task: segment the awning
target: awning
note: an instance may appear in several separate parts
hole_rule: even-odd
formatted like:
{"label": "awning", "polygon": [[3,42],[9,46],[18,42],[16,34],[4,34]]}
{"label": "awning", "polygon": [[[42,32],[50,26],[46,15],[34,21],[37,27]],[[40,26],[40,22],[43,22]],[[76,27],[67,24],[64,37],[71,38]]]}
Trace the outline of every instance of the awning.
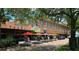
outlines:
{"label": "awning", "polygon": [[25,32],[21,35],[32,35],[32,32]]}

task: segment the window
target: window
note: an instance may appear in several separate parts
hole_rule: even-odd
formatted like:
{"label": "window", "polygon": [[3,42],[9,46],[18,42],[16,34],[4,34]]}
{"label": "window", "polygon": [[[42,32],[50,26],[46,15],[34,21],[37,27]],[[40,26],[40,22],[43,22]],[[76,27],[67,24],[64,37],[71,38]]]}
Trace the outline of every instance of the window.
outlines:
{"label": "window", "polygon": [[50,23],[48,23],[47,27],[50,28]]}
{"label": "window", "polygon": [[53,22],[52,24],[52,28],[55,28],[55,24]]}
{"label": "window", "polygon": [[49,24],[49,28],[53,27],[52,26],[50,22]]}
{"label": "window", "polygon": [[54,24],[54,28],[57,29],[57,24]]}
{"label": "window", "polygon": [[43,27],[44,25],[44,21],[40,21],[40,26]]}

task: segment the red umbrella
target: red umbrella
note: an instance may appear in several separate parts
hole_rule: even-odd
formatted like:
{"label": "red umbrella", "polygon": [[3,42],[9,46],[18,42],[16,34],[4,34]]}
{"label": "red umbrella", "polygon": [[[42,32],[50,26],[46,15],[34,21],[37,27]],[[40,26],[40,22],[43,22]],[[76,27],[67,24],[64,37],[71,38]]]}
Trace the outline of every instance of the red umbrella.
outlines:
{"label": "red umbrella", "polygon": [[32,35],[32,32],[24,32],[23,35]]}

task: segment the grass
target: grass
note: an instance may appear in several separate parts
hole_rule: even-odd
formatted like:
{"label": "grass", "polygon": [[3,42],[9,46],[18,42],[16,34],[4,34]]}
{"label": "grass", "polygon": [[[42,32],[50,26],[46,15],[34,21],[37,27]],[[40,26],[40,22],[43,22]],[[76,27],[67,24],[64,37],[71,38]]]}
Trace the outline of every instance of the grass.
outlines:
{"label": "grass", "polygon": [[70,51],[68,44],[63,46],[62,46],[56,49],[56,51]]}
{"label": "grass", "polygon": [[[71,50],[70,50],[68,44],[63,46],[62,46],[56,49],[55,51],[73,51]],[[79,51],[79,47],[77,48],[76,49],[75,51]]]}

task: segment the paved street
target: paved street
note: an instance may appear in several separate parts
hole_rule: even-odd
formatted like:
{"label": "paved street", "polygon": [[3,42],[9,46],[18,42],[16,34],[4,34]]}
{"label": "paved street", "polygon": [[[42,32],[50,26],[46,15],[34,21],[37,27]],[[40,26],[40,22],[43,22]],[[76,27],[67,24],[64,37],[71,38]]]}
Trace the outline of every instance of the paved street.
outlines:
{"label": "paved street", "polygon": [[39,44],[35,44],[33,45],[31,50],[36,51],[50,51],[55,50],[55,49],[64,45],[68,43],[68,39],[63,39],[65,40],[58,40],[50,42]]}
{"label": "paved street", "polygon": [[26,47],[28,46],[23,47],[19,46],[14,48],[10,48],[6,50],[9,51],[53,51],[57,48],[67,44],[68,43],[68,39],[63,39],[65,40],[59,40],[48,42],[37,44],[31,44],[33,45]]}

